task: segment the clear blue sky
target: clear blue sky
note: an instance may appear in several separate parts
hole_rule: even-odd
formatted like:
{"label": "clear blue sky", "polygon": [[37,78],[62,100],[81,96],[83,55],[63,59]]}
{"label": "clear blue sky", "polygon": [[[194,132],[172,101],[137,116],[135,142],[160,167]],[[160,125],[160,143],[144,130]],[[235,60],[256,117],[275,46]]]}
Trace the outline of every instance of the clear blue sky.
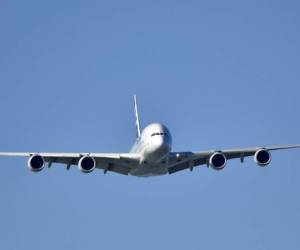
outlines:
{"label": "clear blue sky", "polygon": [[[165,123],[173,134],[174,150],[199,150],[292,143],[300,143],[299,93],[300,89],[300,8],[299,1],[131,1],[27,1],[1,0],[0,5],[0,101],[1,111],[0,134],[0,151],[56,151],[127,152],[135,137],[132,94],[136,93],[139,98],[142,125],[158,121]],[[38,174],[28,171],[25,159],[0,159],[1,172],[0,177],[0,249],[71,249],[76,250],[87,249],[179,249],[281,249],[298,250],[300,246],[300,150],[274,152],[271,166],[265,169],[259,168],[248,158],[243,166],[237,161],[230,162],[224,171],[218,172],[202,167],[173,175],[154,178],[127,177],[111,173],[104,175],[100,170],[84,176],[75,166],[69,171],[59,164]]]}

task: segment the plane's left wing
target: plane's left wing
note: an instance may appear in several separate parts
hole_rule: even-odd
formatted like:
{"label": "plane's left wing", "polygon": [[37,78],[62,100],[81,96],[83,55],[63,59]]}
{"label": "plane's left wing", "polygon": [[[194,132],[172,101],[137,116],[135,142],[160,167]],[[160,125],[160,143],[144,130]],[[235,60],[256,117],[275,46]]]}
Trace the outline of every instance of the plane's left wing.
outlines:
{"label": "plane's left wing", "polygon": [[243,162],[245,157],[254,156],[256,161],[259,165],[264,166],[269,164],[271,160],[271,154],[268,152],[270,151],[286,149],[300,148],[300,145],[285,145],[281,146],[260,147],[246,148],[237,149],[221,150],[214,150],[198,152],[175,152],[170,155],[169,161],[168,165],[169,165],[168,171],[170,174],[175,173],[182,170],[188,169],[193,170],[194,167],[202,165],[212,166],[214,168],[217,170],[224,169],[227,160],[239,158]]}
{"label": "plane's left wing", "polygon": [[47,153],[25,152],[0,152],[0,156],[17,157],[31,157],[36,155],[41,156],[45,163],[48,163],[48,167],[51,167],[53,163],[58,163],[65,164],[68,170],[73,165],[77,165],[82,158],[86,156],[92,157],[95,161],[96,165],[94,166],[99,169],[103,169],[104,172],[111,171],[122,174],[128,175],[131,169],[137,167],[139,160],[139,155],[130,153]]}

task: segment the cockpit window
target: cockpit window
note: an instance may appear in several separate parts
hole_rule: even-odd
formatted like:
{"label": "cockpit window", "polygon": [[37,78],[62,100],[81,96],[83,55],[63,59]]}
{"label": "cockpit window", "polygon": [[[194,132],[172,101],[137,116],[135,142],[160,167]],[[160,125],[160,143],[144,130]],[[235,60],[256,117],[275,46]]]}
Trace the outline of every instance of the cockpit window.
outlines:
{"label": "cockpit window", "polygon": [[152,136],[151,137],[159,135],[162,136],[167,136],[167,133],[154,133],[150,135]]}

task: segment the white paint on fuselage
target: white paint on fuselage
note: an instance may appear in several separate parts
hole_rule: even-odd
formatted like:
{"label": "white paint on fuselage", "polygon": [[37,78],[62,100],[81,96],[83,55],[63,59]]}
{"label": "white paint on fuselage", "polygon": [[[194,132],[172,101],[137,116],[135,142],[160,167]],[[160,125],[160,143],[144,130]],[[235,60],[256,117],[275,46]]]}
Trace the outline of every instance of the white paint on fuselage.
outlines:
{"label": "white paint on fuselage", "polygon": [[158,123],[154,123],[149,125],[142,131],[141,135],[136,142],[132,148],[131,152],[134,153],[140,154],[140,161],[138,167],[132,170],[130,174],[137,176],[150,176],[166,174],[167,172],[167,161],[168,155],[171,151],[172,145],[172,138],[170,133],[167,127]]}

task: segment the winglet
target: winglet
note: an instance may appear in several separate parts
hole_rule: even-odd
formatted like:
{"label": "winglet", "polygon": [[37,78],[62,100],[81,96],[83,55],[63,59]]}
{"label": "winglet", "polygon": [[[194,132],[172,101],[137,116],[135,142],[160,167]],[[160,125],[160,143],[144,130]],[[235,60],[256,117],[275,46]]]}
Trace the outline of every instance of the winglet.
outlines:
{"label": "winglet", "polygon": [[134,103],[135,113],[136,123],[137,137],[140,137],[141,133],[140,128],[139,113],[138,113],[137,98],[135,94],[134,96]]}

